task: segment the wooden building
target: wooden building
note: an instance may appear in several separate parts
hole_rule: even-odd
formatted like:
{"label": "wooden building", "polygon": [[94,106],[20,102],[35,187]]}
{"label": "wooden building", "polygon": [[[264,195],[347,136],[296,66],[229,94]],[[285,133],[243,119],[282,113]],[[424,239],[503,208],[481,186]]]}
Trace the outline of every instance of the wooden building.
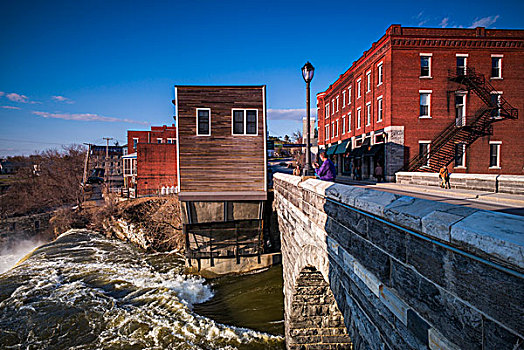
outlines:
{"label": "wooden building", "polygon": [[186,254],[190,267],[192,259],[196,260],[199,271],[202,259],[209,259],[210,266],[214,268],[216,259],[236,258],[237,264],[242,260],[257,256],[260,263],[260,256],[264,251],[263,223],[264,205],[267,198],[267,186],[266,115],[265,86],[175,86],[176,127],[178,195],[181,202],[186,240]]}
{"label": "wooden building", "polygon": [[266,119],[265,86],[175,86],[175,100],[177,124],[177,154],[179,198],[183,201],[265,200],[267,196],[266,165]]}

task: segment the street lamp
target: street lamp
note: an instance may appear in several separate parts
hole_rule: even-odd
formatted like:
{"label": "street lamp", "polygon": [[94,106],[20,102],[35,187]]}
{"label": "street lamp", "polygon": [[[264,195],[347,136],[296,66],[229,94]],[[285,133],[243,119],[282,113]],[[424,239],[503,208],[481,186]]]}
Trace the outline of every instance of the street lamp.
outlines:
{"label": "street lamp", "polygon": [[302,68],[302,72],[303,78],[306,83],[306,115],[307,121],[306,144],[306,160],[303,171],[303,176],[308,176],[313,175],[313,170],[311,166],[310,138],[310,83],[313,78],[315,69],[312,64],[308,61]]}

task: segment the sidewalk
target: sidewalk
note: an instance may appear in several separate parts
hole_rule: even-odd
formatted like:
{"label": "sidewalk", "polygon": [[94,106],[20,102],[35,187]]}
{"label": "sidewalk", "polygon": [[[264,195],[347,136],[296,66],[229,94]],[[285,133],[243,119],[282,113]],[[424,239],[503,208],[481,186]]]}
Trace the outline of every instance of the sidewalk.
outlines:
{"label": "sidewalk", "polygon": [[392,192],[399,191],[411,193],[408,195],[415,197],[423,193],[428,195],[463,200],[480,201],[487,204],[491,204],[502,205],[515,208],[524,208],[524,195],[520,195],[503,193],[498,193],[474,190],[456,189],[444,189],[436,186],[410,185],[394,183],[379,183],[372,181],[358,181],[350,179],[346,177],[339,177],[336,182],[350,185],[366,187],[378,190],[388,190]]}

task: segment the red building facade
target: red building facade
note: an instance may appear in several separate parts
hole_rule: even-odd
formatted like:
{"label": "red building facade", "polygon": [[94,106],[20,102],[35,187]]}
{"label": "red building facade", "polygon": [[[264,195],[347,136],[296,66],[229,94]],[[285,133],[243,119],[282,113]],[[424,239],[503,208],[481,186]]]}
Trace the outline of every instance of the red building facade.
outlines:
{"label": "red building facade", "polygon": [[345,175],[353,175],[355,167],[363,178],[372,177],[377,164],[383,167],[387,180],[393,180],[395,172],[403,169],[413,171],[435,171],[445,163],[455,172],[498,174],[524,174],[524,120],[517,115],[524,108],[524,30],[404,28],[393,24],[379,40],[325,91],[317,94],[319,144],[337,158],[339,171]]}
{"label": "red building facade", "polygon": [[171,126],[152,126],[150,131],[129,130],[127,135],[128,143],[128,155],[124,157],[124,174],[126,187],[134,189],[137,196],[154,195],[173,193],[177,185],[177,162],[176,139],[176,128],[174,124]]}

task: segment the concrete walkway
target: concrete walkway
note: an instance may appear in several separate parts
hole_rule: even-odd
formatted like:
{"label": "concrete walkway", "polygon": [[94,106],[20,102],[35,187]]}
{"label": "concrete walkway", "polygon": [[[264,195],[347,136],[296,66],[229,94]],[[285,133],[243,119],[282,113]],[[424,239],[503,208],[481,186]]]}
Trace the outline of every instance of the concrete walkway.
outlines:
{"label": "concrete walkway", "polygon": [[481,209],[507,213],[511,214],[524,216],[524,195],[519,195],[472,190],[456,189],[445,189],[434,186],[411,185],[392,183],[378,183],[370,181],[356,181],[346,177],[338,177],[336,182],[360,187],[364,187],[388,192],[420,198],[439,201]]}

